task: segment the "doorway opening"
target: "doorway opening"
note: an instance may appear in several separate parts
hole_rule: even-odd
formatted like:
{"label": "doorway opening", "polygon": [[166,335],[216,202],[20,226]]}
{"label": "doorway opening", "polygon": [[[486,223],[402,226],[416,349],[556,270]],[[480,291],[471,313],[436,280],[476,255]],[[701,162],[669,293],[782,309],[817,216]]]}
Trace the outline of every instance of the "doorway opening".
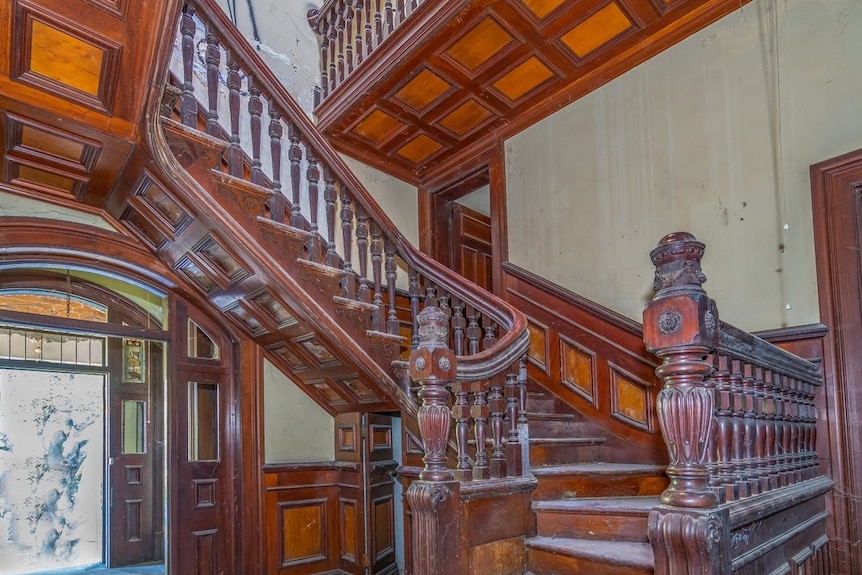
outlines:
{"label": "doorway opening", "polygon": [[[163,317],[154,317],[114,291],[109,298],[98,297],[109,293],[80,278],[45,270],[30,273],[18,271],[14,276],[0,273],[0,574],[60,573],[92,567],[112,567],[164,562],[166,541],[165,428],[166,342],[136,336],[135,327],[143,315],[151,329],[137,332],[158,332]],[[151,301],[163,297],[150,293]]]}

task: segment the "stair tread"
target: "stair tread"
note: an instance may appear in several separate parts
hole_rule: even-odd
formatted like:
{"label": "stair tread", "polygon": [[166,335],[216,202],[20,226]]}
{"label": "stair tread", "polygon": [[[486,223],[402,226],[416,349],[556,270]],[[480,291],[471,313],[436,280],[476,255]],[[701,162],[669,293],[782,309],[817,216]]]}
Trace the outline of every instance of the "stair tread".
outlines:
{"label": "stair tread", "polygon": [[526,417],[527,415],[528,420],[533,419],[537,420],[560,421],[575,421],[575,414],[544,413],[546,412],[527,412]]}
{"label": "stair tread", "polygon": [[603,443],[607,440],[603,437],[565,437],[561,438],[551,437],[542,437],[538,438],[529,438],[530,445],[587,445]]}
{"label": "stair tread", "polygon": [[595,514],[609,514],[646,515],[655,507],[660,504],[660,498],[656,496],[625,496],[621,497],[596,497],[570,498],[533,502],[532,506],[534,511],[589,512]]}
{"label": "stair tread", "polygon": [[549,551],[557,554],[594,559],[601,561],[612,561],[618,564],[627,566],[648,568],[653,566],[654,556],[650,543],[645,543],[626,541],[612,541],[559,538],[536,536],[525,540],[526,546],[539,550]]}
{"label": "stair tread", "polygon": [[590,462],[586,463],[578,463],[535,467],[531,469],[532,473],[537,476],[594,475],[608,474],[613,475],[627,475],[660,474],[664,473],[666,469],[665,465]]}

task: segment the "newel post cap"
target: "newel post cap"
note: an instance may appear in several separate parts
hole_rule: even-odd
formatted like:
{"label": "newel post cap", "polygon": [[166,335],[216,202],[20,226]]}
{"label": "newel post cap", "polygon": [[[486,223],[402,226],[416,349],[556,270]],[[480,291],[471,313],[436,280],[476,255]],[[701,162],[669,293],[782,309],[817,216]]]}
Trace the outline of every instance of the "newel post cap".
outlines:
{"label": "newel post cap", "polygon": [[717,309],[714,301],[708,297],[702,286],[707,279],[700,267],[706,245],[687,232],[674,232],[663,237],[656,248],[651,251],[650,256],[655,267],[654,296],[643,312],[644,339],[648,349],[652,352],[665,348],[687,345],[699,345],[709,347],[717,346],[719,322]]}
{"label": "newel post cap", "polygon": [[432,380],[439,380],[450,381],[454,380],[456,371],[456,357],[454,353],[448,346],[448,316],[439,308],[435,306],[429,306],[417,315],[419,342],[418,346],[410,355],[410,374],[413,381]]}

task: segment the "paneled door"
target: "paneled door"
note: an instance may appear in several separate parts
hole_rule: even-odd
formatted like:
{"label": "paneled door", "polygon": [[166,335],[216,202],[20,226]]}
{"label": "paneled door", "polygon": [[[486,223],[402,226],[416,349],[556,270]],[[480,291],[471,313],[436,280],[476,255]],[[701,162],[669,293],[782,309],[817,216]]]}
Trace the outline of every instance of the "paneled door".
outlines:
{"label": "paneled door", "polygon": [[397,574],[396,551],[394,473],[398,466],[394,453],[392,417],[384,414],[368,413],[363,415],[363,457],[365,525],[366,564],[371,575],[386,575]]}
{"label": "paneled door", "polygon": [[176,334],[171,355],[175,361],[170,389],[172,429],[171,479],[170,572],[182,575],[232,575],[235,571],[236,552],[234,548],[233,513],[232,447],[229,438],[235,435],[230,423],[233,403],[231,379],[232,348],[213,325],[186,313],[182,305],[177,304],[173,318]]}
{"label": "paneled door", "polygon": [[163,456],[161,451],[163,428],[161,424],[163,406],[160,382],[164,374],[162,344],[139,339],[111,338],[109,342],[110,367],[108,441],[109,510],[108,536],[110,548],[107,562],[110,567],[133,565],[161,559],[163,546],[163,504],[162,476]]}

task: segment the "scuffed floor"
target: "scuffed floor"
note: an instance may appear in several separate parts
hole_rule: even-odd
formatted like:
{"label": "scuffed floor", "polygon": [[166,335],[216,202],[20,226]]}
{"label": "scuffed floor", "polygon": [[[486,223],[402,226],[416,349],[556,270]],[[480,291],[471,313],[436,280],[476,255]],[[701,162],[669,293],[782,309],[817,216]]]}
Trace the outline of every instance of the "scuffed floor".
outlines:
{"label": "scuffed floor", "polygon": [[156,565],[149,565],[133,566],[109,569],[101,565],[82,567],[64,570],[42,571],[31,575],[165,575],[165,567],[163,563]]}

